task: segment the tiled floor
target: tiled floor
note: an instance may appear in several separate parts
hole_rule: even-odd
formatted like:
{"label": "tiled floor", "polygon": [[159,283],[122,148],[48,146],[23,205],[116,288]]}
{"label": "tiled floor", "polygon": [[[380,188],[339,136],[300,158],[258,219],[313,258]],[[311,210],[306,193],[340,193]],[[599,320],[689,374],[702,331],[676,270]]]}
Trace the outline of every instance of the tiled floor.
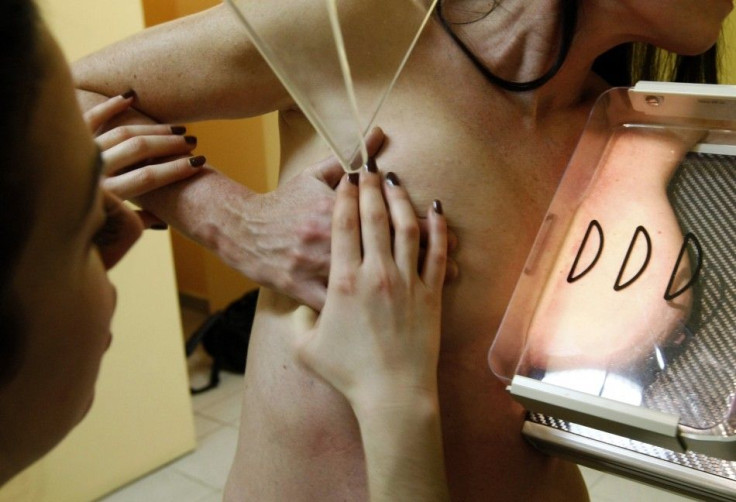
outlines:
{"label": "tiled floor", "polygon": [[[240,413],[242,376],[222,372],[220,387],[193,397],[193,404],[198,445],[196,451],[166,466],[104,498],[99,502],[213,502],[221,500],[223,488],[235,450]],[[583,468],[583,474],[593,502],[679,502],[693,500],[594,470]],[[205,353],[198,353],[190,361],[190,377],[194,386],[205,383],[208,373],[208,361]],[[185,329],[187,333],[196,328],[203,319],[202,315],[195,311],[184,309],[182,316]]]}
{"label": "tiled floor", "polygon": [[[235,451],[240,415],[242,376],[222,371],[219,387],[192,397],[197,441],[196,451],[103,498],[100,502],[214,502],[222,500],[222,492]],[[190,382],[195,388],[208,382],[210,360],[201,348],[189,359]],[[195,310],[182,309],[182,320],[185,332],[190,333],[202,323],[207,316]]]}

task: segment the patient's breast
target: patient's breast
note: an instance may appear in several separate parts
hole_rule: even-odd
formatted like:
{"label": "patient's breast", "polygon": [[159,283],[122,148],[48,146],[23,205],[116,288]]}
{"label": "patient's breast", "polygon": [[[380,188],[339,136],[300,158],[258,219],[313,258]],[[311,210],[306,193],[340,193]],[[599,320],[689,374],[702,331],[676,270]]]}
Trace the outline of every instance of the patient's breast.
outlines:
{"label": "patient's breast", "polygon": [[668,340],[681,334],[689,317],[693,301],[691,283],[698,267],[691,262],[690,246],[697,246],[697,238],[683,233],[665,189],[683,154],[683,146],[673,137],[624,131],[613,136],[600,163],[596,174],[579,203],[546,284],[530,326],[526,365],[547,371],[574,368],[620,368],[644,360]]}

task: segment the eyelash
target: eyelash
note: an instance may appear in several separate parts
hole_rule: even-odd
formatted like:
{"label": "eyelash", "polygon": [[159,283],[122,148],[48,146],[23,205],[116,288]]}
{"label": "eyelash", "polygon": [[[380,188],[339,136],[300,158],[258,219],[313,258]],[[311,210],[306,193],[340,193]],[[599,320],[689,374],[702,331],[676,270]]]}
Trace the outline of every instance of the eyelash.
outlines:
{"label": "eyelash", "polygon": [[104,224],[97,230],[92,239],[92,243],[99,248],[103,248],[112,244],[118,240],[120,232],[124,224],[122,214],[115,206],[111,207],[105,207],[106,212]]}

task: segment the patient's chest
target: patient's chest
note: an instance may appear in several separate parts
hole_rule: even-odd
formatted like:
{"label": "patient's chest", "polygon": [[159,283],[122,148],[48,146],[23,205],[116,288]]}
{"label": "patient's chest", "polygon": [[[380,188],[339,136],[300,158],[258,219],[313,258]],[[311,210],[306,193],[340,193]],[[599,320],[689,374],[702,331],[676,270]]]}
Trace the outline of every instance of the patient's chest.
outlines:
{"label": "patient's chest", "polygon": [[[443,350],[450,350],[454,344],[477,343],[480,337],[488,347],[529,249],[579,132],[585,113],[577,113],[570,117],[553,116],[543,122],[534,122],[519,112],[518,106],[485,81],[451,44],[445,52],[436,48],[443,38],[437,34],[438,39],[421,42],[375,121],[387,134],[387,141],[376,162],[383,172],[394,171],[411,195],[418,215],[424,215],[433,198],[441,200],[450,225],[459,239],[459,246],[453,256],[460,268],[460,278],[446,287],[443,316],[445,339]],[[289,177],[313,162],[329,155],[329,151],[302,115],[292,112],[283,116],[281,130],[285,163],[282,176]]]}
{"label": "patient's chest", "polygon": [[[487,368],[486,355],[531,243],[584,121],[585,113],[556,116],[542,122],[530,122],[509,100],[483,80],[453,45],[448,45],[430,30],[422,39],[376,121],[388,138],[376,162],[382,172],[394,171],[411,196],[418,215],[423,215],[433,199],[441,199],[450,225],[460,241],[453,255],[460,268],[460,277],[446,286],[443,301],[443,340],[439,375],[449,481],[459,493],[475,493],[470,499],[486,500],[501,484],[512,493],[529,489],[526,475],[544,462],[523,445],[517,430],[522,415]],[[255,473],[269,465],[263,459],[287,465],[305,491],[304,479],[317,480],[324,474],[332,481],[327,485],[314,484],[314,499],[353,498],[365,483],[359,433],[349,405],[328,386],[306,371],[295,359],[291,340],[307,327],[297,303],[271,291],[261,296],[247,364],[245,406],[240,443],[242,468]],[[331,154],[302,114],[294,111],[281,114],[282,182]],[[553,475],[554,480],[537,480],[541,491],[563,479]],[[255,431],[270,431],[263,445]],[[503,466],[496,461],[498,454],[506,458]]]}

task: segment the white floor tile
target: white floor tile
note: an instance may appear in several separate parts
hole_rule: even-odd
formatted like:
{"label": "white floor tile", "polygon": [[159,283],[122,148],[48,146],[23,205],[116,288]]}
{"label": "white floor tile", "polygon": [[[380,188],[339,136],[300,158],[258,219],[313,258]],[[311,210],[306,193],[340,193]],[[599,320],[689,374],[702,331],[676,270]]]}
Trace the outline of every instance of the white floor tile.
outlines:
{"label": "white floor tile", "polygon": [[99,502],[138,502],[145,501],[168,502],[200,502],[209,496],[217,494],[219,491],[191,479],[170,467],[166,467],[132,484],[127,486],[100,500]]}
{"label": "white floor tile", "polygon": [[239,426],[242,404],[242,397],[241,393],[236,393],[230,395],[223,399],[209,406],[199,408],[196,414],[235,426]]}
{"label": "white floor tile", "polygon": [[590,492],[591,502],[618,502],[622,501],[631,502],[691,502],[696,499],[688,498],[668,491],[659,489],[623,478],[609,474],[603,474],[602,478],[596,482]]}
{"label": "white floor tile", "polygon": [[231,426],[223,426],[223,427],[203,437],[196,451],[184,457],[171,465],[172,468],[213,488],[220,490],[224,487],[234,456],[236,449],[238,432],[236,428]]}
{"label": "white floor tile", "polygon": [[199,442],[206,436],[223,427],[223,422],[209,417],[203,416],[195,412],[194,419],[197,441]]}
{"label": "white floor tile", "polygon": [[222,502],[223,499],[223,495],[222,491],[218,491],[209,495],[204,498],[197,501],[198,502]]}
{"label": "white floor tile", "polygon": [[243,387],[243,376],[222,372],[220,375],[220,383],[218,387],[202,393],[192,396],[193,406],[195,413],[209,407],[235,394],[242,395]]}

